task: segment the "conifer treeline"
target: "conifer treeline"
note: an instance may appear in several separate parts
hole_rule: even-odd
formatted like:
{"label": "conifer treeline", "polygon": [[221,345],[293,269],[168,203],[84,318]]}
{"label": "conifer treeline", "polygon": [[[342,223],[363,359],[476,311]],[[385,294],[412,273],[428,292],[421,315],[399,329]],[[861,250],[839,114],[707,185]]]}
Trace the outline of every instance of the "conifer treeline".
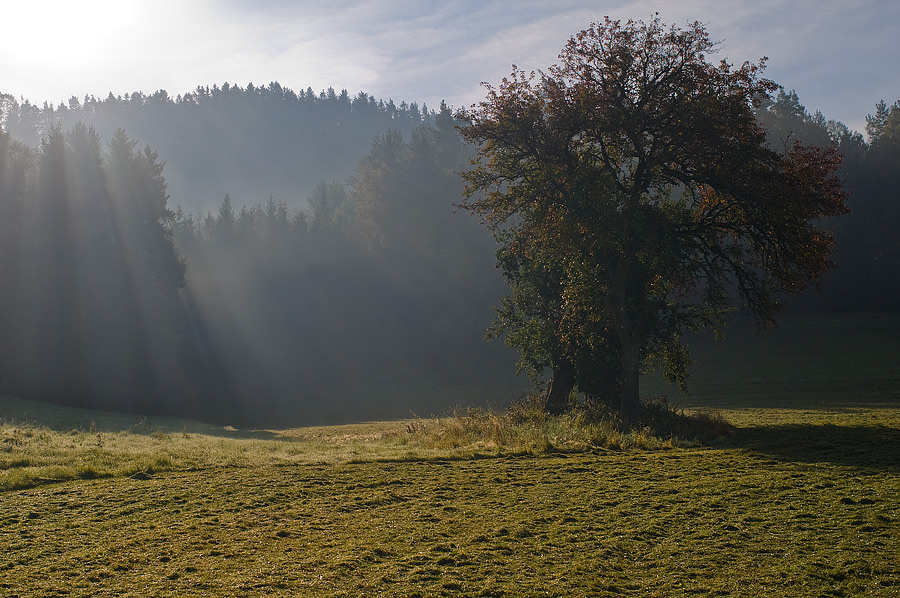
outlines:
{"label": "conifer treeline", "polygon": [[[0,313],[0,392],[78,405],[181,414],[206,419],[265,424],[393,417],[446,410],[448,397],[399,395],[386,402],[372,402],[378,388],[418,386],[448,390],[489,373],[496,380],[508,379],[512,360],[502,347],[486,345],[482,339],[493,301],[503,290],[492,265],[493,241],[474,221],[452,210],[462,191],[458,172],[469,159],[445,106],[430,125],[420,125],[407,139],[394,130],[378,137],[358,167],[354,182],[319,182],[302,208],[271,197],[258,204],[237,206],[227,195],[216,211],[193,214],[169,208],[161,164],[151,149],[141,150],[120,130],[105,149],[96,131],[79,124],[67,133],[56,125],[35,151],[3,134],[0,241],[11,258],[0,271],[4,290]],[[489,371],[503,362],[500,374]]]}
{"label": "conifer treeline", "polygon": [[[463,146],[448,107],[432,112],[341,94],[295,94],[274,84],[266,88],[224,86],[173,99],[161,94],[73,103],[67,107],[33,109],[6,99],[0,140],[0,393],[87,406],[177,414],[230,423],[280,424],[394,417],[441,411],[472,396],[473,388],[510,388],[513,357],[499,344],[481,340],[503,286],[494,265],[494,241],[476,222],[452,209],[463,193],[458,171],[466,168],[472,151]],[[842,174],[848,184],[852,214],[835,221],[838,269],[827,276],[823,295],[808,294],[792,307],[799,314],[900,310],[900,104],[878,104],[867,128],[868,140],[820,114],[810,115],[792,92],[762,104],[758,113],[773,145],[787,147],[794,141],[837,145],[845,157]],[[209,207],[188,202],[168,182],[172,171],[192,172],[191,186],[243,184],[238,193],[226,187]],[[349,174],[309,140],[322,138],[335,147],[365,145]],[[275,193],[267,177],[289,182],[298,163],[319,175],[306,192]],[[166,164],[144,136],[113,128],[115,111],[134,129],[171,133]],[[177,148],[184,131],[209,131],[213,122],[226,123],[189,150]],[[33,126],[42,133],[32,146],[16,140],[13,131]],[[291,115],[305,102],[319,120]],[[103,128],[90,126],[88,115],[101,113]],[[293,121],[319,133],[299,136]],[[434,391],[439,388],[457,390],[454,400]],[[241,153],[276,160],[237,160]],[[413,384],[429,391],[410,395]]]}
{"label": "conifer treeline", "polygon": [[310,88],[297,92],[273,82],[266,86],[230,85],[198,87],[195,91],[172,97],[164,89],[149,95],[139,92],[119,96],[72,98],[55,106],[47,103],[37,106],[8,94],[0,94],[0,125],[16,139],[35,148],[52,127],[58,125],[65,131],[80,122],[95,129],[102,139],[109,139],[118,127],[126,130],[130,136],[154,148],[166,164],[166,177],[172,197],[187,210],[207,209],[218,203],[226,193],[240,201],[270,193],[292,204],[300,202],[320,180],[343,180],[351,175],[358,160],[368,151],[373,138],[393,129],[407,138],[417,126],[434,123],[435,112],[423,104],[378,100],[362,91],[352,97],[345,89],[338,92],[331,88],[317,93]]}
{"label": "conifer treeline", "polygon": [[[161,164],[152,149],[139,150],[121,129],[115,133],[104,150],[97,132],[78,124],[66,133],[58,126],[51,127],[36,151],[10,139],[8,133],[0,133],[0,245],[3,253],[0,274],[0,392],[69,403],[114,406],[125,395],[131,404],[144,407],[167,395],[169,386],[188,388],[177,365],[183,353],[176,339],[180,288],[184,286],[185,263],[175,248],[171,228],[173,213],[168,209]],[[167,371],[165,378],[153,373]]]}
{"label": "conifer treeline", "polygon": [[849,130],[842,122],[827,119],[819,112],[810,114],[800,102],[796,93],[782,91],[772,100],[763,102],[758,111],[758,119],[767,131],[770,143],[777,148],[789,148],[797,141],[818,146],[835,145],[844,158],[840,174],[849,193],[847,204],[851,213],[826,224],[835,231],[837,250],[833,257],[836,267],[826,274],[821,293],[809,292],[791,306],[795,313],[840,313],[900,311],[900,178],[900,99],[891,105],[881,100],[875,106],[875,114],[867,116],[867,142],[860,133]]}

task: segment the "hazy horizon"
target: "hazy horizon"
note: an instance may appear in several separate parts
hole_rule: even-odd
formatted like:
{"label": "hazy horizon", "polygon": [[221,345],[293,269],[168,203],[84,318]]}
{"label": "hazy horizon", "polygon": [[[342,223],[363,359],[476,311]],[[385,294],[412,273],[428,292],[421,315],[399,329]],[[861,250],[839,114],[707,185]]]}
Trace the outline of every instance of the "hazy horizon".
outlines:
{"label": "hazy horizon", "polygon": [[740,2],[645,0],[597,2],[578,0],[474,3],[419,7],[383,0],[369,3],[350,0],[327,5],[283,0],[204,0],[188,4],[170,0],[125,3],[103,0],[77,4],[52,0],[44,4],[7,7],[7,42],[0,54],[0,91],[39,105],[64,103],[70,98],[120,96],[137,91],[149,94],[164,88],[172,96],[223,83],[266,85],[274,80],[291,89],[347,89],[352,96],[361,90],[379,99],[414,101],[436,108],[442,100],[455,107],[467,106],[485,97],[481,82],[497,83],[516,65],[528,71],[552,65],[568,37],[603,17],[646,20],[657,12],[667,23],[705,22],[712,38],[723,42],[717,57],[736,62],[770,57],[765,75],[797,93],[806,106],[861,132],[877,101],[900,99],[900,76],[889,62],[900,47],[900,5],[882,0],[850,4],[836,0],[787,3],[765,0],[751,4]]}

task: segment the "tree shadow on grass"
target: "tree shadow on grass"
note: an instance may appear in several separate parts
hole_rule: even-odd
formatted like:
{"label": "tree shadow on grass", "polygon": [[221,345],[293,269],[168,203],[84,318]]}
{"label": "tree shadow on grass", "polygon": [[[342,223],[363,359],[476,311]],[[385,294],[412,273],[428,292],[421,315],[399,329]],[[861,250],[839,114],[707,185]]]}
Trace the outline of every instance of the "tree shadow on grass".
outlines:
{"label": "tree shadow on grass", "polygon": [[727,442],[728,445],[745,449],[760,455],[787,462],[820,463],[830,463],[855,467],[900,472],[900,428],[884,426],[848,426],[828,424],[789,424],[781,425],[739,428]]}

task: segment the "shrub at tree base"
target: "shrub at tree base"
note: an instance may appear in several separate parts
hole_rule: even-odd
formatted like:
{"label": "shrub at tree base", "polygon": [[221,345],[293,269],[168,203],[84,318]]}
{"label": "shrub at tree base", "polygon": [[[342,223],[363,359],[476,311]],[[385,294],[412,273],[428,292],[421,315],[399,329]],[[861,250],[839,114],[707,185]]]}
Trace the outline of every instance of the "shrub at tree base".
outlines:
{"label": "shrub at tree base", "polygon": [[559,451],[601,449],[661,449],[699,445],[727,437],[735,428],[716,412],[708,411],[687,412],[672,405],[663,397],[642,402],[641,413],[637,426],[627,426],[618,413],[602,403],[591,402],[584,403],[560,415],[546,414],[543,395],[533,394],[514,402],[504,411],[477,408],[457,409],[451,417],[418,421],[408,424],[409,444],[430,448],[451,449],[468,449],[490,453],[524,453],[537,454]]}

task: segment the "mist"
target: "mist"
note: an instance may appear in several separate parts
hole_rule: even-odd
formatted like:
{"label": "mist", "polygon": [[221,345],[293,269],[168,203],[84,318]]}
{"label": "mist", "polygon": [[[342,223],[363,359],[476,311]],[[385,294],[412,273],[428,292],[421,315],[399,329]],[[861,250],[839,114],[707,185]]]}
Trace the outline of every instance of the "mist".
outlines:
{"label": "mist", "polygon": [[265,86],[223,84],[219,86],[196,88],[193,92],[171,96],[163,89],[150,94],[136,92],[122,96],[71,98],[63,104],[36,106],[27,101],[18,102],[13,95],[0,93],[0,125],[16,139],[36,148],[54,124],[66,131],[79,122],[93,128],[102,139],[109,139],[119,127],[158,152],[166,166],[165,175],[172,208],[179,206],[190,212],[214,210],[227,193],[239,204],[252,204],[265,201],[269,194],[292,205],[300,205],[320,181],[342,180],[352,175],[358,160],[369,151],[373,138],[392,129],[408,137],[417,126],[433,123],[434,115],[427,105],[378,99],[360,91],[353,97],[345,90],[290,90],[275,82]]}
{"label": "mist", "polygon": [[[4,307],[4,391],[65,404],[186,416],[207,421],[254,426],[298,425],[446,414],[456,406],[512,399],[526,387],[515,375],[515,356],[500,343],[485,344],[483,337],[504,284],[494,266],[495,241],[474,219],[453,209],[463,192],[458,173],[470,160],[448,107],[421,120],[408,136],[392,128],[370,140],[361,159],[343,180],[318,181],[301,201],[291,204],[270,194],[263,202],[238,204],[229,193],[208,210],[172,209],[162,172],[171,166],[120,130],[113,134],[119,145],[104,147],[99,131],[80,124],[67,133],[56,123],[35,151],[5,135],[6,157],[22,159],[7,172],[31,171],[35,182],[9,189],[10,222],[21,222],[4,236],[21,265],[2,272],[14,292]],[[256,157],[244,164],[234,155],[222,163],[238,163],[234,180],[264,180],[271,164],[248,176],[267,152],[246,152]],[[123,178],[121,152],[138,165],[127,184],[112,184]],[[123,205],[136,212],[128,220],[156,223],[145,227],[122,222]],[[33,308],[32,295],[52,297],[51,303]],[[42,241],[32,245],[27,229],[40,230]],[[42,249],[50,238],[63,243],[56,251]],[[243,149],[239,147],[217,148],[218,155]],[[122,268],[108,267],[121,257]],[[30,213],[31,204],[47,208]]]}
{"label": "mist", "polygon": [[[235,426],[288,426],[445,415],[456,407],[506,403],[534,386],[516,373],[516,356],[499,341],[483,341],[506,285],[495,265],[496,242],[478,220],[454,207],[464,197],[460,172],[468,168],[474,151],[462,143],[452,111],[333,92],[297,93],[273,83],[267,87],[215,87],[172,99],[164,92],[38,108],[3,95],[0,146],[0,392],[24,398],[119,411],[173,415]],[[823,293],[808,292],[787,307],[793,314],[900,310],[900,247],[894,233],[900,224],[894,106],[877,105],[868,140],[820,114],[809,114],[794,93],[784,92],[760,106],[758,116],[775,148],[797,138],[807,144],[835,144],[844,155],[842,175],[850,189],[852,214],[835,223],[838,268],[827,275]]]}

